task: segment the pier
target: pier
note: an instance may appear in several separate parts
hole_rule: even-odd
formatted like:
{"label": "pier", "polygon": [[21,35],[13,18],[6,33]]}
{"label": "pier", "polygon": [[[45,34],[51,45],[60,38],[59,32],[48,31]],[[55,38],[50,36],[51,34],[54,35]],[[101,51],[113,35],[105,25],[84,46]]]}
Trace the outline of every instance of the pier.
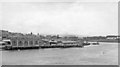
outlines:
{"label": "pier", "polygon": [[63,48],[78,47],[83,47],[83,40],[73,41],[67,40],[69,41],[61,40],[62,41],[58,40],[54,40],[42,39],[38,37],[12,37],[9,39],[4,40],[2,41],[6,43],[3,44],[5,44],[3,48],[4,49],[8,50],[19,49],[34,49],[38,48],[36,49],[41,48]]}

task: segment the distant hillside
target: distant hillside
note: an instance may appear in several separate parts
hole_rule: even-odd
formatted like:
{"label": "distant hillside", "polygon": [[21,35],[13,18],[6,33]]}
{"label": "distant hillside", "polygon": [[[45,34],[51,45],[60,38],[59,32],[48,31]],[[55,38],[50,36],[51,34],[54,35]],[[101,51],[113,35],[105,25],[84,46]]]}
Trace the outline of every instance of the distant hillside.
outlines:
{"label": "distant hillside", "polygon": [[[19,33],[11,32],[4,30],[0,30],[0,41],[2,38],[4,39],[8,38],[7,39],[11,37],[38,37],[46,39],[60,39],[73,40],[77,40],[82,38],[74,35],[70,35],[62,36],[62,37],[58,35],[47,35],[45,36],[41,35],[37,34],[39,35],[34,35],[32,32],[28,34]],[[110,38],[116,38],[117,36],[118,35],[114,36],[116,35],[112,36],[114,35],[110,35],[108,36],[95,36],[87,37],[83,37],[83,40],[92,41],[106,42],[120,42],[120,36],[116,39],[107,39]]]}
{"label": "distant hillside", "polygon": [[23,34],[21,33],[15,33],[4,30],[0,30],[1,34],[0,35],[2,38],[8,38],[14,36],[23,36]]}
{"label": "distant hillside", "polygon": [[11,37],[39,37],[43,39],[61,39],[65,40],[63,39],[68,40],[77,40],[81,38],[73,35],[62,36],[62,37],[58,35],[46,35],[46,36],[38,34],[39,35],[34,35],[32,32],[28,34],[17,33],[11,32],[4,30],[0,30],[1,32],[1,36],[3,39],[7,39]]}

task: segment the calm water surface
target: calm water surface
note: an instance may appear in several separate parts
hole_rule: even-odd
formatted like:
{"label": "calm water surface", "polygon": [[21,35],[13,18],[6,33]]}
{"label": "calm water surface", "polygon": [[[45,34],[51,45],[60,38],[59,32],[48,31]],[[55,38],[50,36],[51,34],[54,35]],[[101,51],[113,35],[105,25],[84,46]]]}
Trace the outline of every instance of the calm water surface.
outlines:
{"label": "calm water surface", "polygon": [[100,45],[92,46],[93,45],[89,46],[85,46],[84,48],[56,48],[40,49],[24,50],[16,51],[18,50],[10,51],[1,51],[1,56],[2,62],[1,60],[3,66],[4,65],[16,65],[14,64],[21,65],[39,65],[43,64],[48,65],[53,64],[57,65],[55,64],[66,64],[64,65],[68,64],[73,65],[75,64],[80,65],[84,65],[88,64],[88,65],[92,64],[91,65],[95,64],[98,65],[102,64],[104,65],[108,64],[107,65],[111,64],[116,65],[118,64],[118,44],[116,43],[100,43]]}

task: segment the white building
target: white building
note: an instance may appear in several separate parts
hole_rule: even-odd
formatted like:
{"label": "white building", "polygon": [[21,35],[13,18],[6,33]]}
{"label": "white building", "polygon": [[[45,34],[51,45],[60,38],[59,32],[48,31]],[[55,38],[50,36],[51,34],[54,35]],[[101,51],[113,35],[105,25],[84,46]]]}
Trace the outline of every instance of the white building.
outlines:
{"label": "white building", "polygon": [[105,38],[110,39],[120,39],[120,36],[114,36],[110,35],[112,36],[108,36]]}

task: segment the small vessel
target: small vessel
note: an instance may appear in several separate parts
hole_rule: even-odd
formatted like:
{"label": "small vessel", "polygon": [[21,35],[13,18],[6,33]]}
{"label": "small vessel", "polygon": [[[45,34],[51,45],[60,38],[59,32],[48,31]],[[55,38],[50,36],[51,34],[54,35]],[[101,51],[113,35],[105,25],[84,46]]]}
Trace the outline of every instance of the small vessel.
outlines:
{"label": "small vessel", "polygon": [[88,42],[92,45],[99,45],[99,42],[95,41],[91,42]]}
{"label": "small vessel", "polygon": [[91,44],[87,41],[84,41],[83,44],[84,46],[89,45]]}

